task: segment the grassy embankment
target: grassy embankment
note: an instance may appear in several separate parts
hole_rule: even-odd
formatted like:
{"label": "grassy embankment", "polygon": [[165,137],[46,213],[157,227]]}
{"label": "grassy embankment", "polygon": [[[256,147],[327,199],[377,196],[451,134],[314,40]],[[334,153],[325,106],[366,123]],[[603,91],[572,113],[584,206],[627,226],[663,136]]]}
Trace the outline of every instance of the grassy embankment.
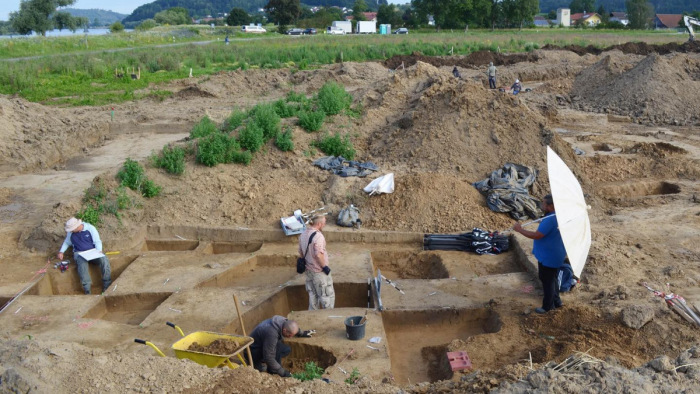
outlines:
{"label": "grassy embankment", "polygon": [[[465,32],[422,33],[397,36],[300,36],[290,37],[271,34],[232,41],[231,45],[225,46],[222,41],[209,44],[159,48],[147,42],[152,32],[130,34],[134,38],[116,39],[112,47],[117,48],[130,40],[147,46],[115,52],[83,53],[77,52],[69,56],[48,56],[36,59],[6,62],[0,68],[0,94],[18,94],[31,101],[60,105],[101,105],[137,99],[145,96],[168,97],[170,92],[157,89],[160,83],[187,77],[191,67],[196,76],[209,75],[220,71],[255,68],[278,68],[305,69],[341,61],[357,61],[383,60],[393,56],[418,52],[429,56],[450,55],[465,55],[478,50],[509,52],[523,52],[537,49],[547,44],[562,46],[568,44],[606,46],[632,41],[659,43],[686,40],[685,35],[653,32],[546,29],[537,30],[505,31],[472,30]],[[114,78],[115,68],[124,69],[128,67],[141,67],[141,80],[131,80],[128,75],[123,78]],[[60,40],[51,40],[58,46],[67,46]],[[225,34],[223,30],[212,34]]]}

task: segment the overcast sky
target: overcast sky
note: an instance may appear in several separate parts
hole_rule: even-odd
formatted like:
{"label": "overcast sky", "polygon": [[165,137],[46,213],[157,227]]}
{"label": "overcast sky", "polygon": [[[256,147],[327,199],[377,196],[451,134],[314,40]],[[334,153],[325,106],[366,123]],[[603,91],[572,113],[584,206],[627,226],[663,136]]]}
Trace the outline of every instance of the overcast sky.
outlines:
{"label": "overcast sky", "polygon": [[[136,8],[141,5],[155,1],[153,0],[123,0],[117,1],[95,0],[78,0],[71,8],[88,9],[99,9],[108,10],[124,14],[129,14]],[[19,8],[20,0],[0,0],[0,20],[9,20],[9,12],[17,11]],[[410,0],[389,0],[390,3],[400,4],[408,2]]]}

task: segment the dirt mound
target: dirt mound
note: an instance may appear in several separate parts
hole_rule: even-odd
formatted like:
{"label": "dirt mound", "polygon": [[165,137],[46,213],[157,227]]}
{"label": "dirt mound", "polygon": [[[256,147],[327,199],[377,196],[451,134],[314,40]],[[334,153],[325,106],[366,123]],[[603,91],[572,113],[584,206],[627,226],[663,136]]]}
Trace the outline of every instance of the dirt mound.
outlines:
{"label": "dirt mound", "polygon": [[200,344],[196,342],[192,343],[187,350],[193,351],[221,355],[226,355],[233,354],[239,348],[239,344],[235,341],[223,339],[218,339],[206,346]]}
{"label": "dirt mound", "polygon": [[189,86],[175,93],[174,97],[181,99],[204,98],[209,98],[216,97],[215,95],[207,91],[203,90],[197,86]]}
{"label": "dirt mound", "polygon": [[696,53],[700,52],[700,45],[697,41],[693,42],[688,41],[683,43],[672,42],[672,43],[654,45],[643,42],[629,42],[604,48],[600,48],[590,45],[585,47],[577,45],[558,46],[550,44],[545,45],[542,50],[565,50],[573,52],[579,55],[591,54],[598,55],[609,51],[618,50],[626,54],[648,55],[653,54],[658,54],[662,55],[674,53]]}
{"label": "dirt mound", "polygon": [[475,66],[484,66],[492,62],[497,66],[506,65],[510,65],[523,62],[536,62],[540,57],[536,52],[511,54],[496,53],[489,51],[478,51],[465,56],[438,57],[430,56],[426,56],[419,53],[415,53],[411,55],[397,55],[385,61],[384,64],[388,69],[397,69],[403,63],[405,67],[410,67],[419,62],[430,64],[436,67],[449,66],[455,66],[467,68],[471,68]]}
{"label": "dirt mound", "polygon": [[[65,111],[59,108],[50,107],[28,102],[22,99],[0,96],[0,169],[4,174],[22,172],[37,169],[46,169],[75,156],[82,150],[103,140],[109,132],[109,111],[96,109]],[[100,112],[100,116],[95,115]]]}
{"label": "dirt mound", "polygon": [[586,111],[605,112],[631,116],[645,122],[660,124],[696,124],[700,118],[700,104],[685,93],[696,91],[700,86],[696,75],[700,75],[700,59],[694,56],[678,55],[668,58],[653,53],[630,68],[626,65],[618,65],[611,56],[607,56],[580,74],[574,82],[571,95],[575,107]]}

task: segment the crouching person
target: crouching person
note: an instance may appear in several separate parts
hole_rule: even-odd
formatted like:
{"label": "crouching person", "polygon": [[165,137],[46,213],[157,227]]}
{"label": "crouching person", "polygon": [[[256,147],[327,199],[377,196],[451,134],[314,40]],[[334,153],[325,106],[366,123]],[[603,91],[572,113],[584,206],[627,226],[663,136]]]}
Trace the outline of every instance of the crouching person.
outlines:
{"label": "crouching person", "polygon": [[310,337],[315,334],[315,330],[304,331],[300,330],[297,323],[282,316],[276,315],[271,318],[263,321],[252,331],[250,335],[254,340],[250,348],[255,370],[263,372],[267,372],[271,374],[276,374],[282,377],[291,377],[290,372],[282,367],[281,363],[281,359],[287,356],[291,353],[291,348],[284,343],[284,338],[299,337]]}
{"label": "crouching person", "polygon": [[98,231],[92,224],[82,222],[79,218],[71,217],[65,224],[66,237],[57,256],[59,260],[63,260],[65,251],[72,246],[74,257],[77,267],[78,274],[85,294],[91,294],[91,288],[92,284],[88,264],[94,264],[99,265],[102,277],[102,288],[104,293],[111,284],[111,268],[108,258],[104,256],[88,261],[78,253],[94,249],[98,252],[102,253],[102,243]]}

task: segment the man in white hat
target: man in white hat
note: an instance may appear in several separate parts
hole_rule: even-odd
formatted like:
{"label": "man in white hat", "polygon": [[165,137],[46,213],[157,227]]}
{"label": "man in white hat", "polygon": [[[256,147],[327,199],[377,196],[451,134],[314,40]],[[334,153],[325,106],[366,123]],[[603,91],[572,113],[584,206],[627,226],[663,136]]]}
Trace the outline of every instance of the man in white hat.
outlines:
{"label": "man in white hat", "polygon": [[88,268],[88,263],[99,264],[102,273],[103,293],[111,285],[111,269],[109,261],[106,256],[93,259],[89,261],[82,257],[79,253],[93,249],[102,254],[102,242],[96,228],[92,225],[72,216],[65,224],[66,237],[57,256],[59,260],[63,260],[65,251],[72,246],[75,260],[82,287],[83,287],[85,294],[91,294],[91,279]]}
{"label": "man in white hat", "polygon": [[513,94],[516,95],[522,90],[522,85],[518,78],[516,79],[514,84],[511,86],[511,90],[513,90]]}

